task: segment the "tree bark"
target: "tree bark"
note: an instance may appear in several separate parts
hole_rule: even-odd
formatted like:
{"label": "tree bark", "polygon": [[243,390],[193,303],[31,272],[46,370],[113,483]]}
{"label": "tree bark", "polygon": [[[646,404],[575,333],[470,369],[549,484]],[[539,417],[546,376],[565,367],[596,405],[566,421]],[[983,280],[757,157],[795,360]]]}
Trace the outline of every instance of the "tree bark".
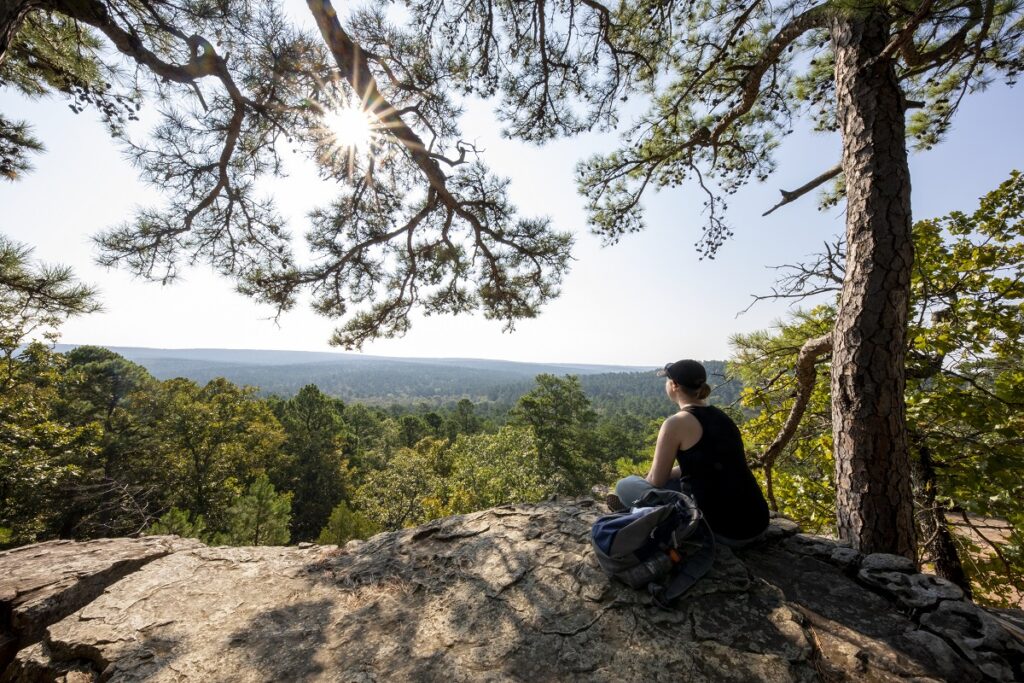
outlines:
{"label": "tree bark", "polygon": [[956,544],[946,519],[946,508],[937,501],[937,480],[929,446],[919,442],[917,463],[918,487],[922,499],[921,512],[921,527],[927,551],[932,558],[937,575],[954,583],[963,589],[968,598],[972,598],[972,588],[959,556]]}
{"label": "tree bark", "polygon": [[911,237],[910,180],[905,139],[904,102],[891,61],[880,58],[889,38],[890,21],[878,7],[863,11],[837,11],[829,26],[836,58],[837,121],[843,140],[842,166],[846,181],[847,205],[846,237],[848,246],[847,263],[835,328],[831,383],[839,535],[863,553],[886,552],[916,559],[911,477],[906,428],[904,357],[913,248]]}
{"label": "tree bark", "polygon": [[38,0],[0,0],[0,66],[4,63],[7,57],[10,46],[29,12],[43,4]]}

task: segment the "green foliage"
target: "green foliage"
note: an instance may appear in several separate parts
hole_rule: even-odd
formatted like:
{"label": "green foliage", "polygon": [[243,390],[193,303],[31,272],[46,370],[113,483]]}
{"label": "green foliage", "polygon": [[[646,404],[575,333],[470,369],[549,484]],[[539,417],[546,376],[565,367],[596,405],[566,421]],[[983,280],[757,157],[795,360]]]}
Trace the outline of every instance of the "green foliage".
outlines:
{"label": "green foliage", "polygon": [[228,517],[227,532],[216,539],[228,545],[287,545],[290,537],[289,528],[291,513],[291,503],[293,494],[289,492],[278,494],[266,474],[260,474],[250,485],[246,494],[239,497],[229,510]]}
{"label": "green foliage", "polygon": [[63,526],[83,536],[135,534],[148,523],[154,510],[166,509],[168,491],[161,471],[165,466],[163,445],[149,404],[157,390],[157,381],[143,368],[106,349],[84,346],[65,354],[66,365],[58,387],[59,399],[53,404],[58,417],[64,423],[94,430],[99,434],[97,453],[81,471],[69,493],[69,504]]}
{"label": "green foliage", "polygon": [[389,418],[383,411],[360,404],[348,406],[345,413],[345,421],[352,435],[354,454],[351,464],[356,473],[354,479],[356,484],[362,483],[362,475],[385,466],[389,458],[389,454],[401,444],[402,438],[399,426],[395,420]]}
{"label": "green foliage", "polygon": [[[561,378],[544,374],[537,376],[536,385],[510,413],[510,423],[494,432],[459,433],[453,442],[426,436],[413,447],[398,447],[383,466],[367,474],[353,501],[374,523],[387,530],[418,524],[445,515],[462,513],[505,503],[537,501],[556,493],[573,494],[588,490],[593,484],[610,480],[619,460],[635,468],[642,459],[649,460],[658,424],[620,414],[603,419],[593,410],[576,377]],[[456,407],[455,419],[475,429],[475,422],[464,419],[472,413],[468,401]]]}
{"label": "green foliage", "polygon": [[351,451],[352,436],[343,419],[344,403],[324,394],[314,385],[307,385],[292,398],[275,404],[274,412],[287,436],[282,447],[289,460],[279,485],[295,493],[292,518],[291,537],[296,541],[306,541],[314,539],[335,507],[349,493],[349,477],[347,453]]}
{"label": "green foliage", "polygon": [[13,121],[0,114],[0,177],[9,180],[16,180],[33,168],[29,159],[30,153],[43,151],[43,144],[30,133],[31,129],[28,123],[23,121]]}
{"label": "green foliage", "polygon": [[58,396],[57,388],[64,359],[41,344],[32,343],[18,356],[7,359],[0,381],[0,504],[0,526],[10,529],[8,542],[16,545],[51,537],[61,530],[67,505],[66,492],[97,452],[98,433],[91,426],[79,427],[61,422],[53,410]]}
{"label": "green foliage", "polygon": [[93,312],[99,309],[94,288],[82,284],[76,280],[70,268],[31,263],[32,249],[0,235],[0,353],[9,362],[21,345],[31,338],[38,337],[54,342],[58,326],[69,317]]}
{"label": "green foliage", "polygon": [[1003,550],[1007,561],[995,557],[989,563],[966,555],[968,573],[993,600],[1005,602],[1006,581],[1024,591],[1024,565],[1020,548],[1024,547],[1024,479],[1024,446],[1019,439],[1024,430],[1024,241],[1024,175],[1015,171],[1007,181],[981,199],[978,209],[970,214],[955,212],[938,220],[922,221],[915,226],[915,238],[920,245],[912,285],[918,306],[908,331],[911,364],[908,370],[908,421],[916,448],[928,447],[934,459],[940,500],[948,508],[962,508],[978,516],[1007,519],[1013,530]]}
{"label": "green foliage", "polygon": [[[620,478],[632,475],[645,475],[650,467],[658,436],[663,419],[654,419],[646,422],[634,424],[629,432],[623,430],[619,432],[619,439],[628,436],[631,441],[631,448],[620,450],[608,450],[609,457],[613,458],[611,477],[604,482],[611,485]],[[663,391],[664,380],[660,382]]]}
{"label": "green foliage", "polygon": [[[484,417],[468,399],[441,408],[422,405],[384,410],[359,404],[346,405],[310,385],[288,400],[258,398],[253,389],[240,388],[221,378],[202,386],[183,378],[157,381],[139,366],[105,349],[79,346],[63,356],[33,345],[10,366],[30,389],[3,394],[0,405],[8,409],[19,399],[34,410],[19,416],[9,409],[0,429],[9,444],[29,433],[39,438],[34,451],[47,462],[47,468],[18,470],[29,449],[11,450],[1,464],[16,475],[7,476],[0,521],[11,545],[59,535],[85,538],[143,531],[194,535],[210,542],[248,543],[237,525],[241,512],[251,516],[252,498],[267,491],[244,493],[263,477],[277,491],[291,494],[291,541],[316,539],[322,533],[353,537],[509,502],[533,501],[611,479],[616,458],[638,465],[649,458],[658,424],[620,410],[603,416],[592,409],[576,378],[541,377],[515,414],[513,425],[497,426],[507,415],[491,411]],[[21,476],[45,470],[51,484]],[[570,438],[565,439],[545,421],[555,420]],[[409,448],[404,441],[420,433],[427,434]],[[661,401],[661,382],[651,385]]]}
{"label": "green foliage", "polygon": [[457,404],[455,410],[447,424],[447,435],[449,439],[453,439],[459,434],[476,434],[481,428],[481,420],[476,414],[473,403],[467,399],[460,399]]}
{"label": "green foliage", "polygon": [[386,530],[391,530],[414,525],[441,516],[446,504],[445,480],[450,473],[449,457],[446,451],[448,442],[427,437],[411,448],[403,447],[396,450],[384,468],[370,472],[366,477],[365,482],[356,492],[354,502],[373,523]]}
{"label": "green foliage", "polygon": [[102,44],[92,29],[55,13],[31,12],[26,18],[11,44],[6,58],[0,65],[0,84],[13,87],[28,97],[40,97],[55,90],[71,94],[73,88],[92,88],[103,89],[102,78],[105,69],[97,56]]}
{"label": "green foliage", "polygon": [[521,398],[510,414],[513,423],[531,428],[535,437],[541,470],[557,491],[574,494],[583,493],[594,483],[603,479],[602,465],[599,453],[595,452],[595,429],[597,417],[581,387],[578,376],[559,377],[543,373],[536,378],[536,387]]}
{"label": "green foliage", "polygon": [[168,457],[166,477],[175,494],[174,503],[206,518],[212,529],[225,528],[231,503],[258,475],[265,474],[279,480],[287,463],[280,448],[286,436],[269,406],[255,397],[255,390],[240,388],[223,380],[213,380],[203,388],[183,378],[163,382],[160,389],[163,415],[159,423],[160,437]]}
{"label": "green foliage", "polygon": [[[104,78],[116,75],[97,58],[101,43],[90,28],[55,13],[35,11],[29,13],[12,40],[4,60],[0,62],[0,86],[12,87],[25,96],[35,98],[56,91],[63,92],[73,100],[71,107],[77,113],[88,104],[95,104],[109,125],[120,125],[135,109],[132,99],[124,94],[112,92]],[[15,181],[31,169],[28,154],[42,152],[43,146],[32,134],[28,122],[11,121],[0,114],[0,177]]]}
{"label": "green foliage", "polygon": [[56,408],[65,361],[38,341],[20,346],[33,337],[55,338],[57,327],[68,317],[97,309],[94,290],[78,283],[68,268],[32,264],[31,249],[0,236],[0,527],[7,529],[5,543],[18,544],[52,536],[62,528],[67,504],[65,490],[87,466],[97,451],[98,434],[94,426],[69,424],[61,419]]}
{"label": "green foliage", "polygon": [[[796,385],[793,369],[797,354],[804,343],[831,330],[836,310],[830,306],[820,306],[808,311],[796,311],[786,323],[778,323],[773,329],[735,335],[731,339],[734,355],[729,367],[745,385],[740,402],[750,416],[740,421],[748,456],[764,453],[777,436],[791,409]],[[773,470],[770,482],[759,472],[759,477],[769,499],[779,511],[797,521],[810,532],[835,532],[835,497],[828,367],[822,363],[804,416],[796,433],[778,461],[783,464]]]}
{"label": "green foliage", "polygon": [[357,493],[356,502],[372,521],[384,529],[394,529],[419,524],[442,516],[464,513],[506,503],[535,502],[557,492],[556,483],[547,476],[532,429],[519,426],[505,426],[495,433],[461,434],[454,443],[426,438],[412,448],[400,448],[384,469],[371,473]]}
{"label": "green foliage", "polygon": [[403,415],[398,420],[403,445],[407,447],[411,447],[430,434],[431,430],[424,418],[414,415]]}
{"label": "green foliage", "polygon": [[[612,22],[620,27],[615,39],[625,45],[644,45],[652,61],[664,66],[642,82],[651,105],[623,133],[620,148],[583,161],[576,172],[580,190],[585,195],[591,225],[608,243],[644,228],[641,199],[645,191],[691,183],[704,192],[706,223],[698,249],[712,258],[731,233],[725,218],[729,196],[753,180],[764,181],[775,169],[774,153],[782,138],[792,133],[794,117],[805,117],[819,131],[837,131],[835,80],[844,76],[842,63],[837,67],[833,47],[839,17],[865,13],[865,5],[840,0],[773,4],[702,1],[668,4],[642,0],[615,5]],[[993,3],[984,7],[954,0],[908,6],[874,3],[870,7],[901,47],[892,54],[894,73],[905,100],[917,102],[906,127],[909,143],[928,149],[947,135],[953,117],[964,97],[1001,76],[1013,84],[1021,70],[1022,23],[1020,3]],[[845,181],[841,174],[822,198],[823,205],[835,204],[843,194]],[[826,169],[809,169],[809,177]],[[853,138],[844,144],[860,144]]]}
{"label": "green foliage", "polygon": [[460,514],[508,503],[536,502],[556,492],[554,483],[547,478],[542,468],[537,446],[530,429],[507,426],[493,434],[459,435],[448,454],[450,471],[445,484],[445,503],[440,511],[444,514]]}
{"label": "green foliage", "polygon": [[187,511],[173,507],[145,530],[146,535],[173,535],[204,540],[208,540],[208,536],[205,519],[200,515],[193,515]]}
{"label": "green foliage", "polygon": [[[981,199],[978,210],[970,214],[955,212],[943,218],[918,221],[913,228],[917,251],[913,273],[906,390],[908,428],[914,457],[927,448],[934,464],[937,501],[947,510],[963,510],[973,515],[1006,519],[1013,528],[1009,540],[1000,546],[1001,559],[988,548],[973,548],[961,537],[961,558],[981,600],[1005,602],[1009,587],[1023,588],[1024,564],[1020,564],[1024,519],[1019,501],[1024,499],[1024,448],[1019,435],[1024,432],[1024,284],[1024,176],[1016,171],[1001,186]],[[742,402],[755,414],[741,426],[750,451],[762,453],[778,432],[792,404],[794,381],[791,370],[802,343],[831,329],[835,313],[829,305],[798,313],[772,330],[733,337],[735,356],[732,367],[747,387]],[[774,494],[781,510],[815,530],[830,528],[833,499],[828,372],[820,368],[805,418],[774,470]]]}
{"label": "green foliage", "polygon": [[352,510],[346,502],[342,501],[332,510],[327,523],[320,532],[317,538],[317,543],[325,545],[335,545],[342,546],[350,540],[357,539],[365,539],[377,532],[378,528],[373,522],[359,511]]}

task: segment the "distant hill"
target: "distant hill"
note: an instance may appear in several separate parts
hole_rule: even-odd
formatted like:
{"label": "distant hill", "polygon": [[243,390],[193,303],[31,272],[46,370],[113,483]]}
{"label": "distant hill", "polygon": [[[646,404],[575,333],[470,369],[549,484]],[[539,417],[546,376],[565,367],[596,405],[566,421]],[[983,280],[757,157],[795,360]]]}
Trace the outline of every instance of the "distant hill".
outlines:
{"label": "distant hill", "polygon": [[[527,363],[497,360],[450,358],[401,358],[342,353],[231,349],[161,349],[130,347],[106,347],[143,367],[159,379],[185,377],[202,384],[219,376],[238,384],[258,386],[262,393],[290,396],[307,384],[316,384],[324,392],[343,399],[378,404],[423,402],[444,403],[465,398],[478,402],[513,403],[533,385],[534,377],[539,374],[579,375],[584,388],[597,404],[631,404],[638,413],[662,412],[671,407],[665,400],[660,379],[653,374],[654,368],[608,365]],[[712,386],[719,384],[723,364],[719,361],[706,361]],[[55,350],[65,353],[79,345],[59,344]],[[732,401],[732,391],[720,391],[719,403],[723,398]]]}

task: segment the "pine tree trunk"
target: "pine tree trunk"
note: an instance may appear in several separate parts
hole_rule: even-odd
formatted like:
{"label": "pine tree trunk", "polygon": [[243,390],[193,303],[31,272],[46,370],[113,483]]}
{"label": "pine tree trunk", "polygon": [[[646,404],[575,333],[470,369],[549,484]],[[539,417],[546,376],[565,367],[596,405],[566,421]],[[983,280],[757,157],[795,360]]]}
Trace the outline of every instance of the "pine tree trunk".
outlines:
{"label": "pine tree trunk", "polygon": [[843,140],[842,168],[845,176],[847,200],[847,264],[835,328],[831,384],[839,535],[863,552],[886,552],[916,558],[911,478],[906,429],[904,356],[913,247],[911,239],[910,179],[907,161],[903,98],[891,62],[879,58],[889,38],[889,22],[883,11],[874,9],[866,13],[838,12],[830,26],[836,59],[837,120]]}

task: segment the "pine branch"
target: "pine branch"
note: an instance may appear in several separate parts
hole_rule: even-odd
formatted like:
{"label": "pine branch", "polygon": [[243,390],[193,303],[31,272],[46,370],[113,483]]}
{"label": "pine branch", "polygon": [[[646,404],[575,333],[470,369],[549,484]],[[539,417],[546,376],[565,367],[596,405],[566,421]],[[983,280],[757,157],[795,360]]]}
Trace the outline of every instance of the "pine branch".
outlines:
{"label": "pine branch", "polygon": [[808,182],[792,191],[780,190],[782,197],[781,201],[763,213],[762,216],[767,216],[772,213],[777,209],[796,200],[811,191],[839,175],[842,171],[841,163],[837,165]]}

